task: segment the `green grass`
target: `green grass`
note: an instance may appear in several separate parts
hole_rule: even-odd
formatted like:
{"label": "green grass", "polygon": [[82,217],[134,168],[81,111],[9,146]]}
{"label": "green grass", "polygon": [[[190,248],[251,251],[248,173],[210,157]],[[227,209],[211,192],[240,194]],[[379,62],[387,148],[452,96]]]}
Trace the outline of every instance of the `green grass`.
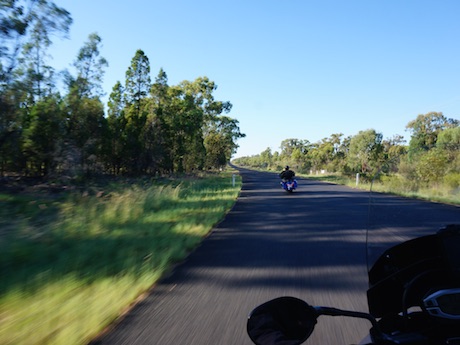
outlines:
{"label": "green grass", "polygon": [[341,175],[337,175],[333,174],[329,175],[304,175],[300,174],[300,176],[302,176],[306,177],[311,180],[328,182],[332,183],[339,184],[347,185],[351,180]]}
{"label": "green grass", "polygon": [[0,228],[0,344],[85,344],[112,322],[137,298],[152,287],[174,264],[181,260],[202,241],[216,223],[220,221],[236,200],[241,184],[239,177],[236,186],[232,186],[231,171],[194,178],[137,184],[117,184],[105,187],[104,193],[75,193],[57,198],[44,195],[0,195],[0,201],[2,206]]}

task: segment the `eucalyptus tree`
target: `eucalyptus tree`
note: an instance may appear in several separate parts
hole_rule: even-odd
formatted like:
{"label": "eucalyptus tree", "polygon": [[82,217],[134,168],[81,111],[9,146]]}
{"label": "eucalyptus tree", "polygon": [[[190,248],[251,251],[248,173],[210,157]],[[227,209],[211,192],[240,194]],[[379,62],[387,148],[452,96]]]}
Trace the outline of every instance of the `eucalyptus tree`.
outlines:
{"label": "eucalyptus tree", "polygon": [[460,152],[460,126],[455,126],[457,127],[448,128],[442,131],[438,134],[438,139],[436,143],[436,146],[442,149],[452,152],[456,152],[456,153]]}
{"label": "eucalyptus tree", "polygon": [[332,158],[327,168],[332,170],[330,171],[336,172],[343,171],[346,164],[346,159],[348,145],[346,136],[344,139],[344,133],[332,133],[328,139],[328,141],[332,144],[333,148]]}
{"label": "eucalyptus tree", "polygon": [[[212,122],[208,123],[208,127],[204,139],[204,143],[206,150],[206,165],[209,167],[213,167],[218,168],[223,166],[228,163],[238,147],[237,140],[246,136],[245,134],[240,131],[239,122],[235,119],[225,116],[217,116]],[[267,160],[267,165],[271,165],[271,153],[264,156]]]}
{"label": "eucalyptus tree", "polygon": [[88,40],[79,51],[76,59],[73,64],[78,73],[75,83],[77,84],[78,90],[80,97],[86,97],[90,98],[103,96],[102,82],[105,72],[105,68],[108,67],[108,63],[106,59],[100,55],[100,50],[102,47],[102,39],[95,32],[89,35]]}
{"label": "eucalyptus tree", "polygon": [[419,182],[426,185],[432,183],[439,183],[443,178],[448,170],[449,162],[448,156],[445,151],[434,148],[424,152],[417,157],[417,160],[414,165],[416,176]]}
{"label": "eucalyptus tree", "polygon": [[53,69],[46,63],[47,59],[46,51],[51,43],[51,36],[57,34],[67,34],[72,20],[70,14],[66,10],[55,5],[52,1],[42,0],[0,0],[0,151],[2,151],[2,162],[9,159],[13,159],[18,150],[10,150],[6,148],[20,147],[21,131],[28,122],[28,107],[40,98],[50,94],[50,90],[53,86]]}
{"label": "eucalyptus tree", "polygon": [[424,150],[428,150],[432,148],[436,145],[438,134],[442,131],[448,128],[453,128],[459,126],[459,120],[445,117],[441,112],[430,112],[430,113],[418,115],[416,119],[411,121],[406,125],[406,129],[411,132],[411,137],[409,145],[410,152]]}
{"label": "eucalyptus tree", "polygon": [[224,136],[225,150],[227,161],[229,161],[232,155],[235,154],[239,146],[236,141],[240,139],[246,137],[246,134],[242,133],[239,125],[239,121],[233,118],[226,116],[220,116],[217,121],[218,125],[217,127],[220,132]]}
{"label": "eucalyptus tree", "polygon": [[[9,84],[13,78],[13,73],[17,66],[19,57],[27,39],[39,32],[42,36],[43,43],[49,41],[51,34],[60,33],[67,33],[72,22],[70,13],[64,9],[57,6],[52,1],[44,0],[0,0],[0,85],[4,86]],[[32,42],[38,38],[36,37],[31,40]]]}
{"label": "eucalyptus tree", "polygon": [[382,146],[385,163],[382,167],[382,172],[388,173],[389,171],[394,173],[398,171],[398,166],[400,165],[401,159],[405,159],[405,155],[407,154],[407,146],[405,145],[406,141],[402,135],[397,134],[392,137],[386,139],[382,141]]}
{"label": "eucalyptus tree", "polygon": [[[217,85],[206,77],[198,77],[193,82],[187,81],[182,82],[179,86],[182,91],[181,97],[185,103],[186,107],[186,112],[182,115],[181,126],[187,146],[185,152],[185,170],[200,169],[205,165],[206,161],[211,162],[221,162],[225,159],[228,162],[238,146],[236,142],[237,139],[246,136],[239,131],[238,121],[222,114],[231,112],[232,104],[228,102],[219,101],[214,98],[214,92],[217,88]],[[219,140],[218,149],[216,152],[216,147],[211,148],[211,142],[215,142]]]}
{"label": "eucalyptus tree", "polygon": [[54,69],[46,63],[50,57],[47,50],[51,44],[51,40],[47,35],[42,33],[46,30],[42,22],[37,22],[32,29],[31,38],[24,46],[22,56],[20,59],[20,66],[17,73],[20,77],[22,81],[22,89],[25,96],[22,103],[29,106],[40,100],[45,96],[50,94],[55,87],[54,76]]}
{"label": "eucalyptus tree", "polygon": [[460,126],[456,127],[450,128],[444,130],[439,133],[437,142],[435,147],[437,148],[445,153],[447,157],[449,162],[449,166],[448,170],[453,173],[458,174],[459,178],[459,185],[460,183]]}
{"label": "eucalyptus tree", "polygon": [[223,135],[217,132],[210,132],[204,140],[204,144],[206,151],[206,155],[205,166],[208,168],[218,168],[222,167],[226,165],[228,161],[225,151],[226,150]]}
{"label": "eucalyptus tree", "polygon": [[148,58],[142,50],[137,50],[126,73],[124,99],[126,103],[125,119],[126,119],[125,133],[126,133],[124,145],[125,145],[125,165],[129,171],[136,173],[140,172],[145,168],[143,162],[145,158],[145,147],[143,141],[143,133],[145,129],[145,125],[148,114],[148,105],[147,98],[149,94],[151,86],[150,69],[150,63]]}
{"label": "eucalyptus tree", "polygon": [[65,120],[62,108],[62,102],[57,95],[50,95],[38,101],[31,107],[29,119],[29,124],[24,130],[22,136],[22,147],[23,153],[26,159],[26,167],[28,172],[32,174],[45,176],[54,173],[58,167],[59,160],[56,154],[59,145],[65,133],[63,126]]}
{"label": "eucalyptus tree", "polygon": [[104,68],[108,66],[106,59],[100,56],[101,38],[95,33],[89,35],[88,40],[79,51],[76,59],[73,64],[77,73],[76,77],[72,77],[69,73],[67,81],[69,91],[66,98],[68,119],[67,124],[69,139],[67,144],[76,148],[79,152],[80,169],[86,168],[87,172],[94,170],[95,162],[102,153],[103,136],[106,126],[106,120],[104,116],[104,108],[100,98],[102,94],[102,87],[101,85],[104,73]]}
{"label": "eucalyptus tree", "polygon": [[205,150],[202,131],[203,125],[203,112],[196,103],[194,95],[187,86],[187,82],[183,82],[182,84],[170,87],[171,103],[166,119],[168,128],[170,129],[171,141],[171,154],[173,169],[180,173],[202,168],[205,158]]}
{"label": "eucalyptus tree", "polygon": [[15,161],[16,153],[21,151],[12,149],[19,147],[20,127],[20,122],[19,109],[15,101],[18,97],[18,93],[12,88],[13,72],[17,64],[18,57],[22,46],[21,38],[26,35],[28,23],[29,21],[23,7],[18,4],[16,0],[0,0],[0,152],[1,176],[11,161]]}
{"label": "eucalyptus tree", "polygon": [[163,102],[159,104],[158,112],[160,125],[162,129],[162,136],[163,146],[167,146],[166,158],[165,162],[172,171],[183,172],[203,167],[205,156],[205,151],[202,132],[204,120],[204,113],[202,108],[200,107],[203,103],[203,90],[199,87],[198,83],[193,83],[188,81],[184,81],[177,85],[165,88],[164,79],[159,76],[154,86],[158,94],[157,99],[160,100],[161,93],[167,91],[168,101],[166,107],[163,96]]}
{"label": "eucalyptus tree", "polygon": [[121,172],[123,167],[124,147],[124,142],[126,142],[125,131],[126,122],[125,113],[125,109],[126,105],[124,97],[124,86],[118,81],[117,81],[110,94],[108,102],[107,130],[107,135],[104,142],[104,160],[112,173],[117,174]]}
{"label": "eucalyptus tree", "polygon": [[125,75],[126,76],[125,87],[126,103],[129,105],[134,105],[138,111],[140,109],[143,101],[148,96],[151,87],[150,68],[150,63],[148,58],[143,51],[138,49],[131,61],[131,64],[128,68]]}
{"label": "eucalyptus tree", "polygon": [[173,170],[173,161],[172,152],[174,135],[174,129],[172,128],[170,119],[171,115],[171,106],[172,96],[168,82],[168,78],[166,72],[161,68],[157,75],[153,84],[150,89],[149,108],[148,116],[146,120],[146,130],[144,134],[146,146],[146,150],[150,159],[151,170],[158,171],[169,172]]}
{"label": "eucalyptus tree", "polygon": [[273,163],[273,155],[270,147],[267,147],[265,150],[260,153],[260,164],[264,167],[270,167]]}
{"label": "eucalyptus tree", "polygon": [[370,130],[361,131],[356,135],[351,138],[349,150],[347,158],[347,163],[353,172],[368,173],[375,173],[378,169],[381,157],[382,147],[382,134],[377,132],[373,129],[368,129]]}
{"label": "eucalyptus tree", "polygon": [[280,145],[281,152],[281,156],[288,158],[291,158],[293,151],[297,148],[299,149],[302,154],[307,154],[309,145],[310,144],[308,140],[302,140],[294,138],[290,138],[282,141]]}
{"label": "eucalyptus tree", "polygon": [[312,167],[316,171],[321,170],[325,170],[329,167],[327,166],[333,161],[335,149],[333,141],[328,138],[323,138],[322,140],[312,145],[312,146],[307,155]]}
{"label": "eucalyptus tree", "polygon": [[19,65],[17,70],[17,74],[24,85],[24,91],[27,95],[24,102],[31,104],[45,96],[49,95],[54,90],[54,70],[48,63],[50,57],[47,51],[52,44],[51,35],[62,34],[65,38],[72,22],[71,16],[66,10],[56,6],[53,2],[44,0],[40,1],[31,1],[16,1],[16,4],[23,3],[28,14],[25,20],[27,24],[26,34],[22,48],[22,53],[18,59]]}
{"label": "eucalyptus tree", "polygon": [[238,147],[237,140],[246,136],[240,130],[238,121],[224,114],[229,114],[233,106],[229,101],[220,101],[215,99],[213,93],[217,89],[217,85],[206,77],[200,77],[187,86],[192,88],[196,94],[197,104],[203,111],[203,138],[206,151],[206,165],[212,167],[221,167],[227,163]]}

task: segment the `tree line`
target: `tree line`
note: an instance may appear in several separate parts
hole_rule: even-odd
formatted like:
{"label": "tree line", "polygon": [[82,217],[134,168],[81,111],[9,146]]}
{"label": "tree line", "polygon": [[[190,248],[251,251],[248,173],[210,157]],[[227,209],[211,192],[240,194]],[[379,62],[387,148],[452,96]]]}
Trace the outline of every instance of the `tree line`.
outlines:
{"label": "tree line", "polygon": [[378,174],[379,178],[394,184],[398,187],[410,190],[415,190],[425,186],[443,184],[456,191],[460,186],[460,122],[452,118],[448,118],[439,112],[431,112],[426,114],[421,114],[407,124],[406,129],[412,133],[408,144],[400,134],[384,140],[382,134],[373,129],[363,130],[353,136],[346,137],[341,133],[333,134],[318,142],[312,143],[307,140],[295,139],[286,139],[281,142],[280,151],[273,152],[268,148],[259,154],[253,156],[237,158],[233,162],[240,165],[280,170],[287,164],[302,173],[316,173],[327,172],[353,176],[358,172],[363,178],[372,179]]}
{"label": "tree line", "polygon": [[102,82],[108,62],[100,53],[102,39],[95,33],[91,33],[73,61],[74,74],[67,71],[57,72],[48,62],[51,58],[48,53],[53,37],[66,36],[72,23],[71,13],[47,0],[0,0],[0,175],[10,173],[33,176],[75,176],[95,174],[150,174],[179,173],[212,168],[218,168],[226,164],[237,148],[237,139],[245,136],[240,130],[238,121],[226,115],[231,111],[232,103],[215,100],[213,93],[218,86],[206,77],[200,77],[192,81],[184,81],[176,85],[169,85],[166,73],[162,68],[152,82],[149,59],[141,49],[137,50],[125,74],[124,82],[119,81],[113,86],[106,108],[100,99],[103,95]]}

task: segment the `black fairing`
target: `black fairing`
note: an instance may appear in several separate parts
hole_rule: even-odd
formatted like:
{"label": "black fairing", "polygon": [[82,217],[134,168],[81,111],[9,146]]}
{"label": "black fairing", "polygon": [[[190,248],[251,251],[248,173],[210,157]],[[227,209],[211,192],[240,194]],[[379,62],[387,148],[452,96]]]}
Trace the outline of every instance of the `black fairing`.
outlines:
{"label": "black fairing", "polygon": [[423,299],[427,294],[438,289],[460,287],[460,225],[450,225],[435,234],[413,239],[393,247],[384,252],[369,271],[369,289],[367,293],[369,310],[374,317],[379,318],[389,315],[401,313],[413,306],[420,306]]}

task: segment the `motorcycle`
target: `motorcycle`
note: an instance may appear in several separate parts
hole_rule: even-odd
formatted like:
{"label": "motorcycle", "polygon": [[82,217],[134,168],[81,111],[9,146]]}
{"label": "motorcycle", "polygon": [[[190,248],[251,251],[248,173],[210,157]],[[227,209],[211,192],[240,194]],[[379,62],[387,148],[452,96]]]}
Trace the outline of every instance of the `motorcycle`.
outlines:
{"label": "motorcycle", "polygon": [[250,314],[247,321],[247,332],[252,341],[258,345],[300,345],[309,338],[320,316],[341,316],[367,319],[371,326],[369,334],[360,344],[393,345],[393,344],[422,345],[460,344],[460,224],[451,224],[435,233],[407,240],[384,251],[374,263],[368,273],[369,287],[367,294],[369,312],[360,312],[320,306],[311,306],[306,302],[294,297],[280,297],[267,302],[255,308]]}
{"label": "motorcycle", "polygon": [[288,192],[293,192],[297,187],[297,183],[296,179],[289,179],[291,180],[281,181],[280,183],[283,189],[287,191]]}

